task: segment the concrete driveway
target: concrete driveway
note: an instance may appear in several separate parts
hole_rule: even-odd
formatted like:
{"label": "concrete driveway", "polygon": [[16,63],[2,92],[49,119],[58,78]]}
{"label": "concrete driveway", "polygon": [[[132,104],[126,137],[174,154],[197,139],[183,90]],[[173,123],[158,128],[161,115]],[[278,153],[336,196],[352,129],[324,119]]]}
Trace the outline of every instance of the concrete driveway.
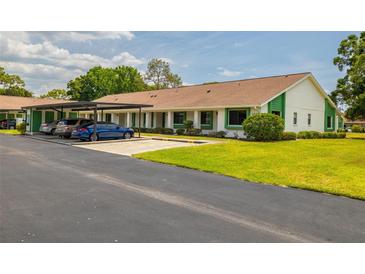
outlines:
{"label": "concrete driveway", "polygon": [[74,145],[81,148],[82,148],[111,153],[122,155],[130,156],[134,154],[145,152],[171,148],[183,147],[190,146],[203,145],[201,144],[190,143],[184,142],[171,141],[157,140],[147,139],[143,140],[128,142],[111,142],[101,143],[95,142],[91,144],[86,144]]}
{"label": "concrete driveway", "polygon": [[21,137],[0,135],[0,242],[365,242],[365,203],[362,201],[302,190],[251,183],[223,176],[182,168],[144,161],[124,156],[57,144]]}

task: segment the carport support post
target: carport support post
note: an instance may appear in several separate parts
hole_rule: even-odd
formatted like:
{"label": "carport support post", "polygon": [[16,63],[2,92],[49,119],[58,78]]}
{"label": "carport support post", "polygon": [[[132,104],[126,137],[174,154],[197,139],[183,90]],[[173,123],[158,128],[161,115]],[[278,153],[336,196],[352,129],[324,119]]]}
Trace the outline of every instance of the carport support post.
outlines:
{"label": "carport support post", "polygon": [[139,139],[141,137],[140,133],[141,135],[141,107],[139,107],[139,122],[138,135]]}
{"label": "carport support post", "polygon": [[93,132],[93,139],[96,140],[96,134],[97,120],[98,116],[97,118],[97,106],[95,106],[94,111],[94,117]]}

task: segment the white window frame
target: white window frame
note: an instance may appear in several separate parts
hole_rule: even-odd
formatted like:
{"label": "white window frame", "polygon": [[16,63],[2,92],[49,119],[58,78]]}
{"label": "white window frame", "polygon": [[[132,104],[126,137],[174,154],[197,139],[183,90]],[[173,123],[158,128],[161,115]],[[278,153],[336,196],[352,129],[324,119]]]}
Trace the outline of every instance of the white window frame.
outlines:
{"label": "white window frame", "polygon": [[307,125],[310,126],[313,124],[311,123],[312,121],[312,117],[311,113],[308,113],[307,118]]}

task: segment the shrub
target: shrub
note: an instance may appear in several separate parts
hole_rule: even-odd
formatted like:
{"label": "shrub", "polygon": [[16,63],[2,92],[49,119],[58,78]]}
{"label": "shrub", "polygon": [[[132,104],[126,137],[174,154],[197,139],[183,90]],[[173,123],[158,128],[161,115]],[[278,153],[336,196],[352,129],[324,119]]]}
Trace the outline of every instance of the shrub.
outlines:
{"label": "shrub", "polygon": [[362,132],[362,130],[360,126],[358,125],[352,125],[351,130],[353,132],[358,133]]}
{"label": "shrub", "polygon": [[331,132],[325,132],[321,134],[321,137],[325,139],[333,139],[344,138],[346,137],[346,133],[340,132],[341,133]]}
{"label": "shrub", "polygon": [[294,132],[283,132],[281,138],[283,140],[296,140],[297,138],[297,134]]}
{"label": "shrub", "polygon": [[298,139],[317,139],[321,138],[321,133],[316,131],[302,131],[298,133],[297,136]]}
{"label": "shrub", "polygon": [[190,129],[191,130],[195,127],[193,126],[194,122],[191,120],[187,120],[185,121],[184,122],[184,129],[186,129],[187,133]]}
{"label": "shrub", "polygon": [[184,135],[185,133],[185,129],[183,128],[179,128],[176,130],[176,134],[179,135]]}
{"label": "shrub", "polygon": [[340,128],[336,130],[338,131],[336,132],[346,132],[346,130],[342,128]]}
{"label": "shrub", "polygon": [[260,114],[255,114],[246,119],[243,124],[243,128],[249,139],[253,139],[257,141],[261,141],[280,140],[281,137],[284,130],[284,120],[280,117],[276,115],[267,113],[258,113]]}
{"label": "shrub", "polygon": [[194,136],[198,136],[201,135],[202,131],[201,129],[194,128],[186,131],[186,135]]}
{"label": "shrub", "polygon": [[16,129],[22,133],[20,134],[25,134],[26,129],[26,125],[23,121],[22,123],[20,123],[16,125]]}
{"label": "shrub", "polygon": [[219,138],[223,138],[225,137],[227,133],[225,131],[221,131],[215,132],[216,131],[212,131],[208,133],[208,136],[211,137]]}
{"label": "shrub", "polygon": [[174,130],[171,128],[162,128],[161,133],[161,134],[165,134],[172,135],[174,134]]}

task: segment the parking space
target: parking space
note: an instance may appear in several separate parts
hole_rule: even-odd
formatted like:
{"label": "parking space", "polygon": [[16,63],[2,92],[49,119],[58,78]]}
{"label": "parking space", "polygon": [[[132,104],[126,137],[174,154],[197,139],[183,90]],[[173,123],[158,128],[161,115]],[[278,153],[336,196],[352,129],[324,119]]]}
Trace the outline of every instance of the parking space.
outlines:
{"label": "parking space", "polygon": [[158,150],[172,148],[202,145],[198,143],[184,142],[178,141],[162,140],[144,139],[137,142],[126,142],[100,143],[98,142],[90,143],[87,145],[79,144],[75,144],[75,146],[93,150],[105,152],[122,155],[130,156],[134,154],[145,152]]}
{"label": "parking space", "polygon": [[65,145],[72,145],[78,143],[83,143],[78,139],[70,139],[60,138],[59,136],[49,135],[39,134],[35,134],[33,135],[29,135],[26,137],[36,139],[38,140],[50,142]]}

